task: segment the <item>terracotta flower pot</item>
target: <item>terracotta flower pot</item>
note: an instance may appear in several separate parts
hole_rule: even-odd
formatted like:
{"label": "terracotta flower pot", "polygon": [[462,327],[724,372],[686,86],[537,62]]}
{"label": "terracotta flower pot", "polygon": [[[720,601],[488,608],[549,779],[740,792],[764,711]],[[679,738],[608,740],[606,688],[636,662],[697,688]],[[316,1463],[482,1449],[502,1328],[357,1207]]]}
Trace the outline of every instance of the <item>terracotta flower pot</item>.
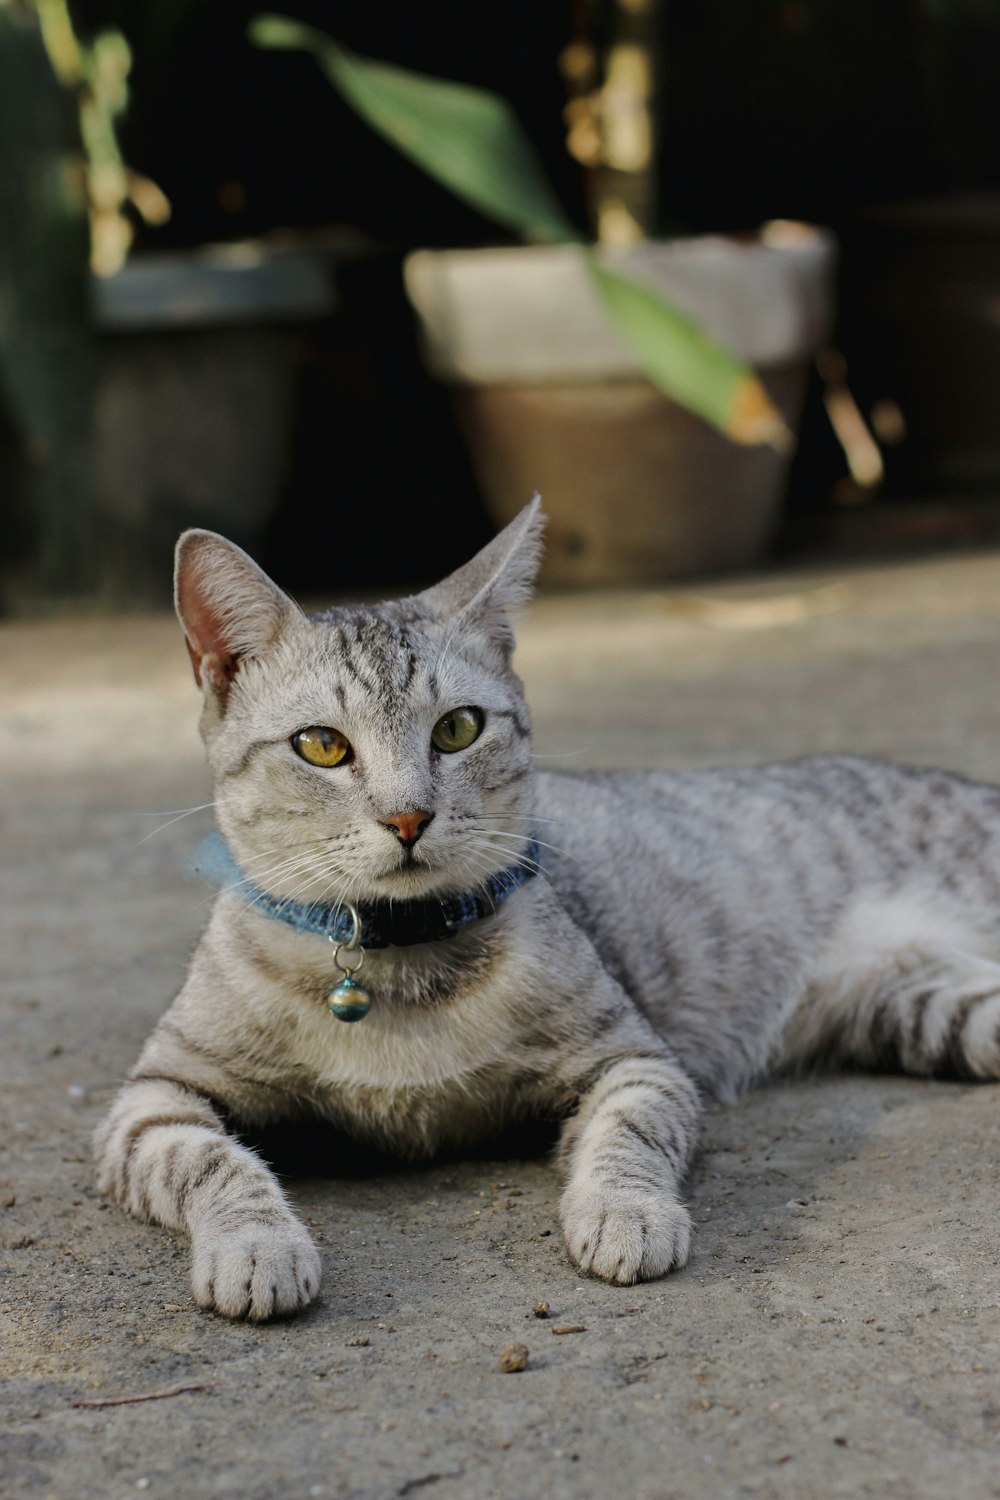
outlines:
{"label": "terracotta flower pot", "polygon": [[[414,252],[404,265],[407,290],[417,312],[429,367],[452,391],[485,504],[499,526],[538,488],[550,520],[543,578],[557,584],[645,582],[746,567],[764,558],[778,520],[790,455],[736,445],[650,385],[604,312],[577,251],[569,246]],[[748,238],[705,237],[646,243],[612,259],[690,314],[757,370],[793,432],[797,426],[810,360],[827,335],[831,319],[834,246],[830,235],[807,225],[775,224]]]}

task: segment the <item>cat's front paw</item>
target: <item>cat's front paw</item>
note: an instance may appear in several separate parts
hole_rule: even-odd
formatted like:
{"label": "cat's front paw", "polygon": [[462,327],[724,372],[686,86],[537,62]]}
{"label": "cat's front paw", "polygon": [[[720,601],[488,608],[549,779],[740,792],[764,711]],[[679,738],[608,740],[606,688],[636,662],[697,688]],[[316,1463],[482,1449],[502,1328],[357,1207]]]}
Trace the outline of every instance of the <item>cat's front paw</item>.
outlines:
{"label": "cat's front paw", "polygon": [[565,1242],[571,1258],[586,1272],[621,1285],[655,1278],[684,1265],[689,1256],[692,1224],[686,1208],[667,1193],[624,1184],[586,1182],[570,1183],[563,1195],[560,1207]]}
{"label": "cat's front paw", "polygon": [[312,1301],[319,1289],[322,1268],[318,1252],[304,1227],[293,1219],[278,1225],[251,1222],[226,1231],[209,1229],[195,1234],[193,1239],[192,1286],[196,1303],[228,1317],[261,1321],[298,1312]]}

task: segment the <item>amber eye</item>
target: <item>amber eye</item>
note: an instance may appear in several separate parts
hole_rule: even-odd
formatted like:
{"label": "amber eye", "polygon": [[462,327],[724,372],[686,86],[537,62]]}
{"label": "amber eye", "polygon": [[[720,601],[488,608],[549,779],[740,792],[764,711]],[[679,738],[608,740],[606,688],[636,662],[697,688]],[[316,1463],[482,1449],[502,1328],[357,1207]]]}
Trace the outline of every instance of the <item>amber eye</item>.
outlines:
{"label": "amber eye", "polygon": [[465,749],[477,739],[483,729],[484,719],[482,711],[475,707],[464,706],[452,710],[440,718],[434,726],[431,736],[432,744],[440,751],[449,753]]}
{"label": "amber eye", "polygon": [[328,727],[312,726],[298,732],[291,737],[291,744],[296,753],[311,765],[324,768],[331,768],[351,760],[353,756],[352,746],[339,731]]}

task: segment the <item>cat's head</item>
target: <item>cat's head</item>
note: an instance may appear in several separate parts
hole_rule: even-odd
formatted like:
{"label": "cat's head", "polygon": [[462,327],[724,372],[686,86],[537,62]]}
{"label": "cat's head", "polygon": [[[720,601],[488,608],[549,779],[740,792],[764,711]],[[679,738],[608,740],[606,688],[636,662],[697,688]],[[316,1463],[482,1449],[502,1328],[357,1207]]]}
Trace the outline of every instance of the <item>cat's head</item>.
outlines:
{"label": "cat's head", "polygon": [[202,731],[215,777],[216,819],[238,863],[255,884],[277,895],[308,901],[400,900],[473,888],[488,875],[516,863],[530,833],[530,744],[521,684],[512,669],[512,609],[528,597],[538,561],[542,521],[537,498],[473,559],[441,583],[415,596],[376,606],[346,606],[308,617],[239,547],[210,531],[187,530],[178,541],[176,564],[176,605],[203,700]]}

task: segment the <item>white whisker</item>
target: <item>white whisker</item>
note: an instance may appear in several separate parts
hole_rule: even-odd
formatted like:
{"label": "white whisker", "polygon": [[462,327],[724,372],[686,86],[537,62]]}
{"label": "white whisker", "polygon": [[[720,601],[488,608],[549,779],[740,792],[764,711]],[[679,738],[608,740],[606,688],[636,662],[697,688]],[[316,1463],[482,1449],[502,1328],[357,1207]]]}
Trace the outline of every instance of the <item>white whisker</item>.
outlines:
{"label": "white whisker", "polygon": [[[493,829],[481,829],[471,831],[486,839],[493,839],[506,840],[516,844],[523,845],[525,838],[525,834]],[[549,849],[554,853],[569,859],[576,858],[570,852],[549,841],[535,837],[532,841],[540,848]],[[503,848],[502,844],[498,847]]]}
{"label": "white whisker", "polygon": [[[549,877],[542,867],[536,862],[525,857],[518,861],[518,864],[532,875],[541,878],[551,889],[551,881]],[[498,871],[492,870],[490,874],[496,874]]]}
{"label": "white whisker", "polygon": [[203,811],[216,806],[216,801],[181,810],[175,810],[171,813],[165,812],[160,813],[154,812],[139,814],[145,817],[166,817],[166,821],[138,840],[134,847],[138,847],[170,826],[195,813]]}
{"label": "white whisker", "polygon": [[531,760],[552,759],[561,759],[574,757],[587,754],[590,747],[580,747],[570,750],[550,752],[537,752],[533,751],[529,752]]}
{"label": "white whisker", "polygon": [[565,822],[565,819],[558,819],[541,816],[531,813],[499,813],[495,814],[479,813],[476,816],[476,821],[491,820],[505,820],[515,819],[533,824],[540,823],[558,824]]}

